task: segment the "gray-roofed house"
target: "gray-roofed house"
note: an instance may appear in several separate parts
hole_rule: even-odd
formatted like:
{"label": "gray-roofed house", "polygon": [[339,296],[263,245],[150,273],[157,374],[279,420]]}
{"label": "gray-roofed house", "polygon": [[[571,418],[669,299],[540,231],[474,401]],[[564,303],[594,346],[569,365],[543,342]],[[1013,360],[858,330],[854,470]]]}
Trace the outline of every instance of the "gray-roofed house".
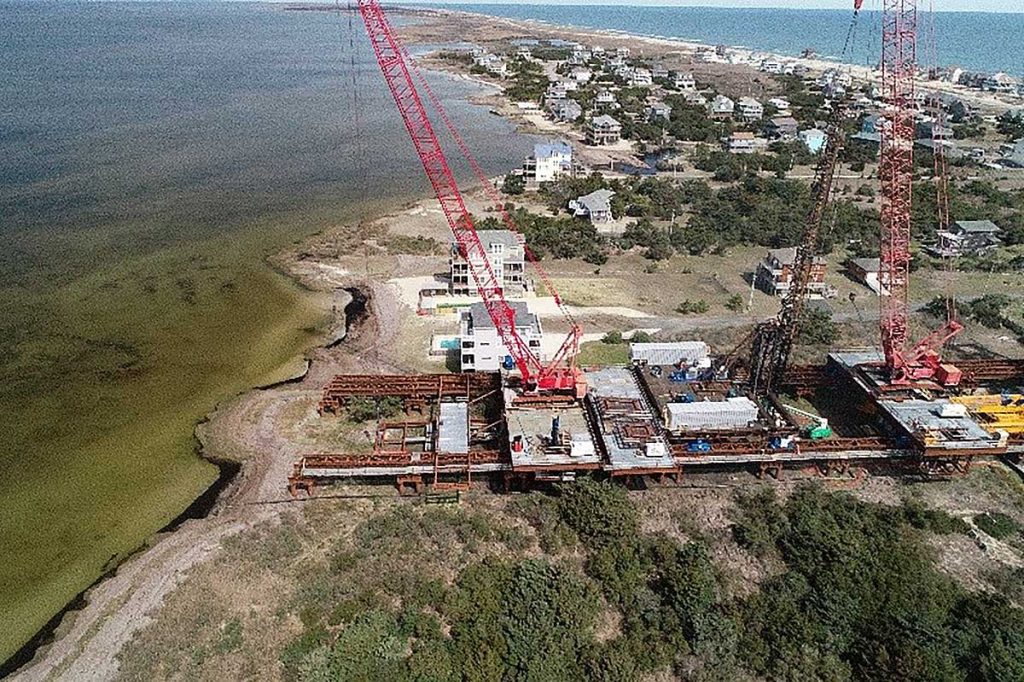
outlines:
{"label": "gray-roofed house", "polygon": [[656,101],[647,106],[646,112],[648,120],[653,121],[657,119],[661,119],[667,122],[671,119],[672,107],[664,102]]}
{"label": "gray-roofed house", "polygon": [[748,122],[760,120],[764,114],[764,107],[759,101],[751,97],[741,97],[738,103],[739,112],[741,117]]}
{"label": "gray-roofed house", "polygon": [[772,137],[782,139],[793,139],[797,136],[798,130],[798,122],[793,117],[785,116],[773,117],[766,126],[766,132]]}
{"label": "gray-roofed house", "polygon": [[1016,140],[1012,145],[1007,145],[1002,156],[999,160],[1000,165],[1007,168],[1024,168],[1024,138]]}
{"label": "gray-roofed house", "polygon": [[582,116],[583,112],[581,105],[574,100],[569,99],[565,99],[554,105],[551,109],[552,116],[557,121],[569,123],[577,121]]}
{"label": "gray-roofed house", "polygon": [[611,190],[605,189],[599,189],[569,202],[569,207],[575,217],[586,217],[593,223],[606,223],[614,220],[610,202],[615,193]]}
{"label": "gray-roofed house", "polygon": [[990,220],[978,220],[976,221],[955,221],[948,230],[938,232],[938,241],[936,245],[929,249],[934,254],[945,257],[953,257],[967,255],[976,255],[990,250],[1002,244],[1000,237],[1001,229]]}
{"label": "gray-roofed house", "polygon": [[592,119],[590,123],[587,127],[587,143],[595,146],[615,144],[621,139],[622,126],[617,120],[610,116],[606,115],[601,115]]}
{"label": "gray-roofed house", "polygon": [[[478,302],[471,305],[468,311],[463,313],[460,322],[461,371],[496,371],[510,364],[510,356],[483,302]],[[527,304],[521,301],[510,301],[509,305],[515,313],[515,329],[519,335],[536,354],[540,355],[542,332],[539,317],[529,311]]]}
{"label": "gray-roofed house", "polygon": [[[853,258],[846,262],[847,270],[851,277],[857,281],[863,284],[877,294],[882,294],[882,283],[883,277],[880,274],[881,267],[879,258]],[[884,279],[887,281],[887,275]]]}
{"label": "gray-roofed house", "polygon": [[709,108],[711,118],[723,119],[732,117],[735,107],[735,102],[731,99],[722,95],[717,95],[710,104]]}
{"label": "gray-roofed house", "polygon": [[[487,255],[487,259],[496,278],[501,284],[506,295],[513,296],[521,295],[526,288],[525,269],[525,253],[519,237],[509,230],[500,229],[479,231],[479,236]],[[450,255],[450,289],[452,294],[458,296],[471,296],[477,293],[476,285],[471,273],[469,261],[461,255],[457,245],[453,242]],[[477,268],[483,264],[474,259]]]}

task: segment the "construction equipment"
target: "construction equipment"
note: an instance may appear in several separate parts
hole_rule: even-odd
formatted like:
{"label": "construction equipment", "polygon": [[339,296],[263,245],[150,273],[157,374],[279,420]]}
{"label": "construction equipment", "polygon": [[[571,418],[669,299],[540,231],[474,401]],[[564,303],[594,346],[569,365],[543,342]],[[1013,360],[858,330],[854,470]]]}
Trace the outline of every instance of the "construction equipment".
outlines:
{"label": "construction equipment", "polygon": [[791,268],[790,288],[783,299],[780,311],[774,319],[758,324],[753,332],[750,355],[751,387],[756,396],[765,396],[775,391],[788,366],[808,295],[814,262],[818,251],[824,215],[831,199],[836,167],[845,136],[842,126],[846,108],[842,101],[836,101],[827,131],[827,138],[816,168],[812,193],[813,201]]}
{"label": "construction equipment", "polygon": [[[751,387],[755,396],[764,397],[775,391],[788,366],[807,298],[815,259],[817,255],[826,210],[831,201],[838,158],[845,141],[845,132],[842,125],[847,113],[846,99],[841,97],[833,102],[831,116],[827,127],[825,145],[820,154],[812,187],[812,206],[806,220],[791,269],[790,287],[782,301],[781,309],[774,319],[758,324],[752,332],[749,361]],[[855,31],[861,3],[857,1],[843,51],[845,55]]]}
{"label": "construction equipment", "polygon": [[954,319],[908,350],[908,298],[910,265],[911,209],[913,182],[913,149],[915,134],[915,98],[917,14],[916,0],[884,0],[882,23],[882,90],[888,106],[886,125],[882,128],[879,172],[881,179],[881,226],[880,281],[888,288],[889,296],[880,296],[881,313],[880,326],[882,346],[890,382],[898,386],[925,380],[949,386],[959,382],[959,371],[941,361],[940,348],[964,327]]}
{"label": "construction equipment", "polygon": [[802,410],[796,408],[788,405],[781,406],[789,413],[801,416],[811,420],[810,424],[801,428],[801,432],[803,436],[812,440],[822,440],[832,437],[833,432],[827,419],[816,414]]}
{"label": "construction equipment", "polygon": [[[574,364],[582,329],[568,314],[570,332],[550,362],[545,364],[516,330],[515,309],[506,301],[501,285],[491,265],[438,137],[429,118],[416,81],[424,85],[424,90],[440,117],[452,133],[463,154],[476,172],[479,167],[455,129],[439,101],[429,89],[377,0],[359,0],[358,7],[380,68],[454,237],[459,254],[467,261],[477,289],[502,341],[520,374],[524,392],[569,393],[580,398],[587,389],[582,373]],[[563,311],[568,312],[549,281],[544,281]]]}
{"label": "construction equipment", "polygon": [[990,394],[992,395],[960,396],[951,398],[952,402],[964,406],[979,422],[987,430],[991,432],[1004,431],[1010,434],[1024,434],[1024,395],[1016,394]]}

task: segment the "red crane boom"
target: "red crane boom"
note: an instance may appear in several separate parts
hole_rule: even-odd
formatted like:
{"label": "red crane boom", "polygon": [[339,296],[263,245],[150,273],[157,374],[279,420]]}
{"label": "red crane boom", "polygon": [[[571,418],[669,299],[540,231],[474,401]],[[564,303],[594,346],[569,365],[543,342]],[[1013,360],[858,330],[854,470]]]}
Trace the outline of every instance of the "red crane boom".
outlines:
{"label": "red crane boom", "polygon": [[908,296],[910,267],[911,213],[913,182],[913,149],[915,134],[915,98],[917,15],[916,0],[884,0],[882,23],[882,90],[889,107],[887,125],[883,126],[879,167],[882,203],[881,217],[880,282],[888,291],[888,296],[881,296],[881,340],[886,363],[892,383],[901,384],[924,379],[935,379],[944,384],[958,383],[960,374],[953,368],[942,363],[938,354],[942,344],[960,331],[963,327],[953,319],[942,329],[932,334],[908,351]]}
{"label": "red crane boom", "polygon": [[[414,79],[414,67],[407,62],[407,53],[377,0],[359,0],[358,7],[380,68],[455,239],[460,255],[467,260],[477,289],[503,343],[515,363],[527,390],[556,391],[570,391],[578,395],[585,391],[582,375],[574,365],[572,352],[580,335],[579,327],[572,322],[569,336],[552,362],[545,366],[517,331],[514,308],[508,304],[487,255],[487,251],[480,239],[438,138],[430,121]],[[449,128],[454,130],[435,97],[431,97]],[[455,137],[467,158],[478,169],[459,137]],[[555,294],[560,305],[562,300]]]}

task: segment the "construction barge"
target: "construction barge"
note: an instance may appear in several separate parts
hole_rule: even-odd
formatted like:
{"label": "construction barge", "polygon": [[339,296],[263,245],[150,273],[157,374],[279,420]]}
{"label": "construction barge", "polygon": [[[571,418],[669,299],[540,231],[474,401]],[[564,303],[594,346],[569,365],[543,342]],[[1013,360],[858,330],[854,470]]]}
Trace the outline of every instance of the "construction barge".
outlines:
{"label": "construction barge", "polygon": [[[377,422],[370,452],[309,454],[296,463],[288,484],[292,495],[332,481],[353,481],[395,484],[401,493],[466,489],[473,480],[486,480],[499,490],[523,490],[537,484],[573,480],[579,476],[678,478],[688,469],[748,470],[777,477],[784,467],[813,467],[825,475],[844,474],[854,465],[884,463],[930,474],[966,472],[975,459],[1024,454],[1024,397],[1005,392],[1024,383],[1024,360],[994,359],[958,361],[964,379],[955,391],[930,383],[896,389],[874,378],[881,359],[876,351],[843,351],[830,353],[824,365],[791,367],[781,388],[787,396],[842,398],[830,413],[825,403],[817,414],[786,406],[775,396],[755,407],[756,417],[741,425],[715,419],[738,409],[749,409],[742,378],[665,383],[671,369],[641,365],[584,370],[588,391],[581,400],[561,395],[524,395],[504,373],[337,376],[325,388],[318,409],[325,420],[344,412],[352,401],[388,398],[401,401],[402,418]],[[683,426],[673,421],[681,413],[697,416],[700,426]],[[826,438],[813,428],[828,423]]]}

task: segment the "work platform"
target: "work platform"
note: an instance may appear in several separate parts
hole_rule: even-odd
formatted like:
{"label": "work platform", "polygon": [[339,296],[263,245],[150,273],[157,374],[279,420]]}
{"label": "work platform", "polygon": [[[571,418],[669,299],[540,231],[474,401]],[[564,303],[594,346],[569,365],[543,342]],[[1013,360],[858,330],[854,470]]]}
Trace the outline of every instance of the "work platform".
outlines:
{"label": "work platform", "polygon": [[893,391],[880,388],[876,369],[882,358],[876,350],[831,352],[825,365],[793,367],[782,384],[787,392],[798,396],[843,395],[843,410],[856,425],[819,440],[797,436],[797,428],[765,417],[746,427],[691,430],[666,428],[667,406],[685,392],[697,399],[721,399],[742,391],[741,381],[685,382],[671,387],[664,377],[650,375],[650,367],[611,367],[585,372],[589,391],[581,402],[562,396],[514,395],[499,373],[337,377],[326,386],[319,408],[324,417],[344,412],[352,400],[400,399],[406,418],[378,423],[372,452],[357,454],[311,454],[297,462],[289,482],[293,493],[323,480],[393,481],[403,490],[419,491],[425,486],[464,486],[482,476],[507,487],[529,487],[532,483],[571,480],[578,474],[599,473],[612,477],[680,475],[685,469],[750,467],[771,473],[792,465],[816,465],[823,471],[844,471],[851,463],[896,462],[927,471],[964,470],[973,458],[1024,453],[1024,428],[1008,434],[993,427],[998,424],[1018,425],[1024,400],[976,394],[994,385],[1005,391],[1024,383],[1024,360],[992,359],[958,361],[970,398],[917,387]]}
{"label": "work platform", "polygon": [[[877,350],[836,352],[828,354],[829,371],[838,375],[862,394],[862,399],[874,404],[895,442],[904,448],[914,450],[924,457],[956,457],[1007,454],[1008,435],[997,433],[983,427],[965,407],[952,401],[951,389],[929,383],[906,386],[892,386],[887,383],[880,367],[885,360]],[[1002,376],[1008,376],[1003,367],[993,363],[983,364],[972,363],[969,370],[975,381],[984,381],[986,368]]]}
{"label": "work platform", "polygon": [[559,406],[549,407],[510,408],[506,410],[507,444],[510,454],[510,469],[521,472],[540,472],[556,474],[569,471],[600,469],[601,463],[583,408],[575,405],[570,407]]}
{"label": "work platform", "polygon": [[678,473],[679,468],[668,446],[657,410],[643,390],[634,371],[627,368],[611,367],[587,372],[588,392],[585,403],[605,456],[604,469],[613,476]]}

